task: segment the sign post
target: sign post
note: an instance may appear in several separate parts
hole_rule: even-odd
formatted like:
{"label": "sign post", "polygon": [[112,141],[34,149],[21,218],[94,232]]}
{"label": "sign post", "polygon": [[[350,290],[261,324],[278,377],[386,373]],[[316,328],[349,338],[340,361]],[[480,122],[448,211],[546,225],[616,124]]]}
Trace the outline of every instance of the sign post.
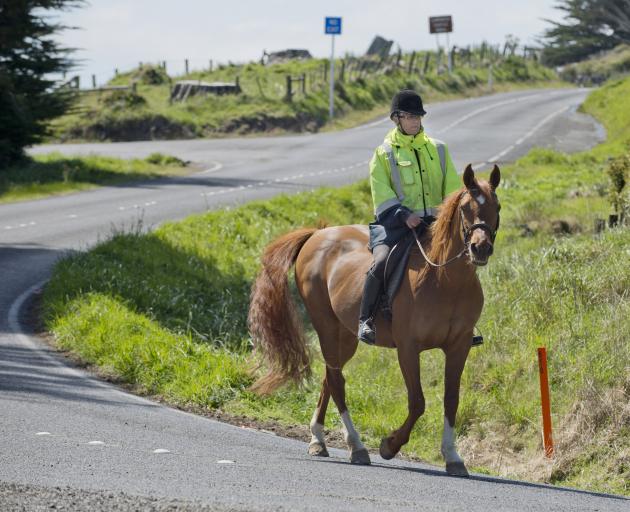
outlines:
{"label": "sign post", "polygon": [[342,17],[325,17],[325,33],[331,35],[331,48],[330,71],[329,84],[330,82],[329,105],[329,119],[332,120],[334,113],[334,49],[335,35],[340,35],[342,26]]}
{"label": "sign post", "polygon": [[439,51],[439,33],[446,33],[446,46],[449,74],[452,70],[452,60],[450,50],[449,35],[453,30],[452,16],[448,15],[446,16],[437,16],[429,17],[429,26],[431,34],[436,34],[436,39],[438,47],[438,53]]}

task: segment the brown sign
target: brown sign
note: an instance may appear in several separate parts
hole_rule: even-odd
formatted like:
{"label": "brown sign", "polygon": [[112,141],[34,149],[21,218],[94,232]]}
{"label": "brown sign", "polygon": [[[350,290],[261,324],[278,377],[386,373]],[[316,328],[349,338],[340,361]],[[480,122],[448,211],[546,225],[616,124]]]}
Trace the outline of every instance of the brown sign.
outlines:
{"label": "brown sign", "polygon": [[453,31],[452,16],[436,16],[429,18],[430,34],[438,33],[449,33]]}

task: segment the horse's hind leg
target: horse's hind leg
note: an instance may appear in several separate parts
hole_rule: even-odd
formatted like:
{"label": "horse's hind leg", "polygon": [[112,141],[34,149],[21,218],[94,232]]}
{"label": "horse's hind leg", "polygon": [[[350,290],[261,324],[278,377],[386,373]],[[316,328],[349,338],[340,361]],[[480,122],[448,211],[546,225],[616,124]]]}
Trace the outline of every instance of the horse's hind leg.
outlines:
{"label": "horse's hind leg", "polygon": [[330,387],[330,391],[341,416],[344,426],[345,434],[344,436],[351,453],[350,458],[351,463],[356,464],[369,465],[371,461],[367,450],[361,441],[360,436],[356,430],[351,419],[345,400],[345,380],[340,368],[332,368],[327,365],[326,372],[326,379]]}
{"label": "horse's hind leg", "polygon": [[317,407],[310,423],[310,428],[312,435],[311,441],[309,445],[308,454],[315,456],[328,457],[329,455],[325,444],[324,425],[326,412],[330,396],[330,393],[325,376],[323,380]]}

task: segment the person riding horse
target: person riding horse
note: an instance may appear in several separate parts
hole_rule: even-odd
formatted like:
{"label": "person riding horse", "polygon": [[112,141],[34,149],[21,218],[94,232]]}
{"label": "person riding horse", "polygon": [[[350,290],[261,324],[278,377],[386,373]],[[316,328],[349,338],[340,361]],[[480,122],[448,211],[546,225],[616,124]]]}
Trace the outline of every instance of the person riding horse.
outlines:
{"label": "person riding horse", "polygon": [[383,144],[376,149],[370,163],[370,183],[376,221],[369,225],[369,248],[372,252],[374,261],[366,276],[360,309],[358,339],[373,346],[376,339],[374,320],[379,300],[383,292],[384,275],[389,251],[412,229],[416,229],[422,222],[429,226],[435,219],[437,208],[448,195],[460,188],[460,181],[446,145],[442,142],[427,136],[422,125],[422,117],[426,115],[420,95],[414,91],[405,89],[394,95],[391,103],[390,118],[397,126],[386,135]]}

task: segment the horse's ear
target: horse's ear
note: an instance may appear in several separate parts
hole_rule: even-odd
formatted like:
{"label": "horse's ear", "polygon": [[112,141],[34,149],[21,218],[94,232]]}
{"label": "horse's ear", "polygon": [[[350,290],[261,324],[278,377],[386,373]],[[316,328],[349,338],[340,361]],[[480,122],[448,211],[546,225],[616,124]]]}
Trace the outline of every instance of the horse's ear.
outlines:
{"label": "horse's ear", "polygon": [[495,164],[490,176],[490,182],[489,180],[490,185],[493,190],[496,190],[500,182],[501,175],[499,167],[497,164]]}
{"label": "horse's ear", "polygon": [[469,189],[476,188],[475,177],[475,175],[471,164],[468,164],[464,172],[463,176],[463,180],[464,184],[468,190]]}

